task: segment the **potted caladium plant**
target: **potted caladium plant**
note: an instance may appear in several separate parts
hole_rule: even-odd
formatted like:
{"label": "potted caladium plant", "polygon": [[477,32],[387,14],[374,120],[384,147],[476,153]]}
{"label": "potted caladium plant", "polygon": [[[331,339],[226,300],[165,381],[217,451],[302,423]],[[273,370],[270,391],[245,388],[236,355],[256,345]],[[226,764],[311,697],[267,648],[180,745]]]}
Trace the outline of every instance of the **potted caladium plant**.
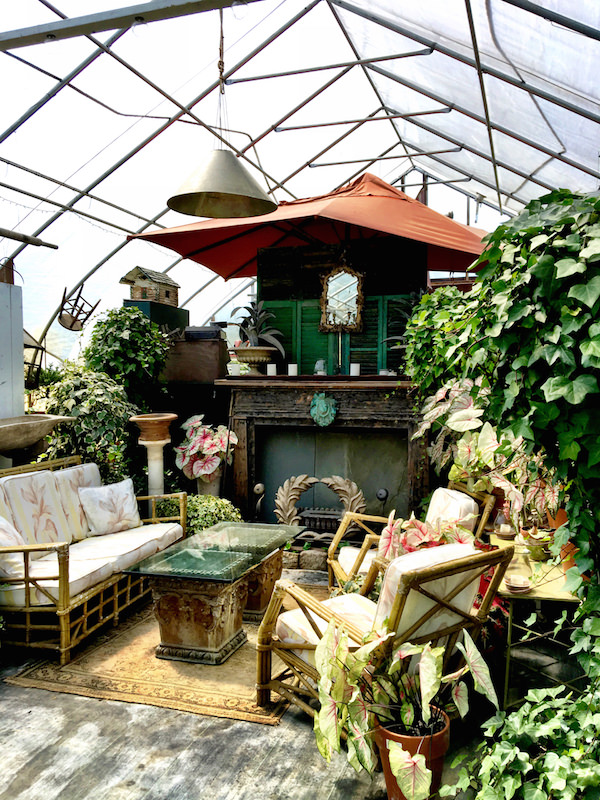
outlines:
{"label": "potted caladium plant", "polygon": [[[390,633],[376,636],[352,651],[347,633],[332,620],[315,651],[315,664],[320,676],[318,683],[320,710],[315,713],[314,724],[317,747],[322,756],[329,762],[333,751],[340,752],[342,731],[346,733],[349,761],[357,771],[364,769],[371,773],[376,769],[378,751],[381,757],[389,800],[424,800],[439,788],[444,757],[449,744],[449,719],[443,708],[450,700],[462,717],[468,712],[468,689],[462,678],[467,672],[471,673],[475,690],[486,696],[498,710],[498,702],[487,666],[468,633],[463,630],[464,640],[456,644],[464,658],[464,665],[450,674],[441,675],[445,648],[405,643],[393,649],[391,656],[380,660],[381,646]],[[408,662],[418,656],[418,669],[407,671]]]}

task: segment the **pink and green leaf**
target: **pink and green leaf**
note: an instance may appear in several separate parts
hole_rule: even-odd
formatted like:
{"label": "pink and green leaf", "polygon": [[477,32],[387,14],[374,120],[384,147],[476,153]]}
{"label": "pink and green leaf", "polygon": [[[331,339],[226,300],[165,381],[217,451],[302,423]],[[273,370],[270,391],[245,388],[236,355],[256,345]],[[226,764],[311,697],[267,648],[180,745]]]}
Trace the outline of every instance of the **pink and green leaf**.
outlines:
{"label": "pink and green leaf", "polygon": [[425,800],[429,797],[431,785],[431,771],[427,768],[425,756],[418,754],[412,756],[403,749],[400,744],[390,740],[389,745],[389,756],[391,769],[397,781],[400,790],[407,800]]}
{"label": "pink and green leaf", "polygon": [[464,645],[457,642],[457,646],[464,655],[473,677],[475,691],[487,696],[496,708],[499,708],[498,700],[490,675],[489,670],[483,658],[477,649],[472,639],[466,630],[463,631],[464,641]]}

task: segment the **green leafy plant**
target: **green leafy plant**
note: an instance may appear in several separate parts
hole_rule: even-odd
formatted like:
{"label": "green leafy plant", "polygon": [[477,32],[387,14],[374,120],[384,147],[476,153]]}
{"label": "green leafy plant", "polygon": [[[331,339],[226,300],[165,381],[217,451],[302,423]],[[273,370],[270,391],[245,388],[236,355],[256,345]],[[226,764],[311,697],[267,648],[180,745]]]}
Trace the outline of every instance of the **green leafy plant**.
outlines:
{"label": "green leafy plant", "polygon": [[[187,506],[187,527],[188,535],[192,535],[221,522],[237,522],[242,521],[241,512],[227,499],[209,495],[188,495]],[[172,500],[165,500],[158,503],[159,513],[163,516],[177,515],[179,507],[178,501]]]}
{"label": "green leafy plant", "polygon": [[97,463],[104,481],[108,483],[117,481],[128,476],[130,470],[126,452],[128,440],[127,425],[131,416],[137,413],[138,409],[128,401],[124,388],[103,372],[92,372],[76,364],[65,364],[62,380],[51,385],[47,402],[47,413],[74,416],[74,422],[56,427],[50,435],[50,445],[45,454],[49,459],[78,454],[85,460]]}
{"label": "green leafy plant", "polygon": [[238,323],[242,343],[246,343],[250,346],[258,346],[263,343],[277,348],[283,357],[285,357],[285,351],[279,339],[283,335],[281,331],[270,326],[269,320],[275,318],[275,313],[265,309],[262,301],[257,302],[253,301],[248,306],[235,308],[231,314],[234,315],[240,311],[247,312]]}
{"label": "green leafy plant", "polygon": [[421,411],[422,422],[412,438],[419,438],[429,432],[434,440],[427,451],[438,474],[450,463],[448,478],[453,481],[465,483],[470,490],[491,492],[499,488],[504,494],[507,511],[517,529],[528,522],[541,522],[546,520],[546,510],[555,513],[558,507],[560,487],[555,480],[555,470],[546,469],[543,452],[528,453],[523,438],[515,436],[510,429],[501,432],[482,418],[487,411],[489,391],[481,386],[481,381],[464,380],[447,382],[433,395],[424,401]]}
{"label": "green leafy plant", "polygon": [[580,800],[600,797],[600,701],[596,690],[575,698],[563,687],[530,691],[520,709],[508,715],[500,711],[484,725],[485,740],[479,745],[476,758],[460,770],[458,781],[454,787],[445,786],[439,791],[442,796],[454,795],[458,791],[472,790],[474,800],[544,800],[551,797],[566,800]]}
{"label": "green leafy plant", "polygon": [[170,338],[137,307],[124,307],[110,310],[96,322],[88,345],[84,352],[86,367],[97,372],[104,372],[123,385],[131,402],[135,403],[143,411],[149,410],[156,394],[160,375],[164,367],[170,346]]}
{"label": "green leafy plant", "polygon": [[[315,651],[315,664],[319,672],[318,686],[320,709],[315,715],[314,726],[317,746],[322,756],[329,761],[333,752],[340,752],[342,731],[347,734],[348,760],[357,771],[364,769],[372,774],[377,764],[373,733],[377,723],[396,733],[418,736],[430,735],[443,727],[441,711],[448,695],[462,716],[468,712],[468,689],[462,678],[468,671],[472,675],[474,688],[489,698],[498,709],[498,703],[488,669],[468,633],[464,631],[464,644],[456,643],[465,660],[464,667],[442,677],[442,666],[445,648],[405,643],[393,650],[391,657],[381,660],[379,647],[389,634],[374,637],[357,649],[352,650],[346,632],[331,620]],[[389,741],[390,764],[401,791],[408,800],[425,800],[430,794],[431,774],[423,754],[411,756],[397,742]],[[418,673],[407,672],[408,663],[413,656],[418,656]]]}
{"label": "green leafy plant", "polygon": [[[574,635],[574,646],[590,677],[600,675],[600,576],[600,416],[598,412],[600,381],[600,196],[578,196],[566,190],[558,190],[528,204],[523,211],[490,234],[478,264],[480,269],[475,287],[452,306],[449,292],[423,298],[407,327],[411,376],[429,396],[446,381],[466,377],[480,379],[489,392],[486,416],[496,424],[500,436],[509,431],[522,439],[525,453],[544,452],[544,467],[555,471],[556,480],[568,493],[566,508],[568,520],[555,534],[553,547],[555,552],[570,539],[577,549],[576,566],[568,571],[566,587],[581,594],[583,602],[578,611],[580,626]],[[582,572],[590,577],[584,583]]]}

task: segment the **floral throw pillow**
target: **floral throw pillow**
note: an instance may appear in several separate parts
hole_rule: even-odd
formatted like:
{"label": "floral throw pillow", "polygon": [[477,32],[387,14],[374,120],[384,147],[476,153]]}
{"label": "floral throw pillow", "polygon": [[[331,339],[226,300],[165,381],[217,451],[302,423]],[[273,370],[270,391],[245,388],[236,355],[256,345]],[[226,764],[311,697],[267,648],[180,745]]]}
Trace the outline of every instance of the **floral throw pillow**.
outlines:
{"label": "floral throw pillow", "polygon": [[140,526],[141,522],[134,492],[132,480],[128,478],[118,483],[100,487],[79,487],[78,493],[90,530],[89,536],[94,536],[128,530]]}
{"label": "floral throw pillow", "polygon": [[[18,553],[4,553],[0,558],[0,576],[6,578],[23,578],[24,574],[24,566],[23,555]],[[21,535],[8,520],[0,516],[0,546],[5,547],[22,546],[26,543]]]}

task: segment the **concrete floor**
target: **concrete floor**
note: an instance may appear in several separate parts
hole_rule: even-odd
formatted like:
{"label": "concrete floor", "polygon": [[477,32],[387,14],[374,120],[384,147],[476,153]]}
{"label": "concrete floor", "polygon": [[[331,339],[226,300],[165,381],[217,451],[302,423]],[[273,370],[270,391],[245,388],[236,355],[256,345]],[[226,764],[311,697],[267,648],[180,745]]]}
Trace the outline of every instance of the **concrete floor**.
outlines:
{"label": "concrete floor", "polygon": [[310,718],[298,710],[290,707],[278,726],[232,721],[137,704],[107,701],[9,685],[2,680],[32,662],[20,651],[0,650],[0,756],[0,800],[237,800],[385,800],[386,794],[382,773],[371,779],[366,773],[356,774],[346,761],[345,753],[335,756],[329,765],[318,755]]}

